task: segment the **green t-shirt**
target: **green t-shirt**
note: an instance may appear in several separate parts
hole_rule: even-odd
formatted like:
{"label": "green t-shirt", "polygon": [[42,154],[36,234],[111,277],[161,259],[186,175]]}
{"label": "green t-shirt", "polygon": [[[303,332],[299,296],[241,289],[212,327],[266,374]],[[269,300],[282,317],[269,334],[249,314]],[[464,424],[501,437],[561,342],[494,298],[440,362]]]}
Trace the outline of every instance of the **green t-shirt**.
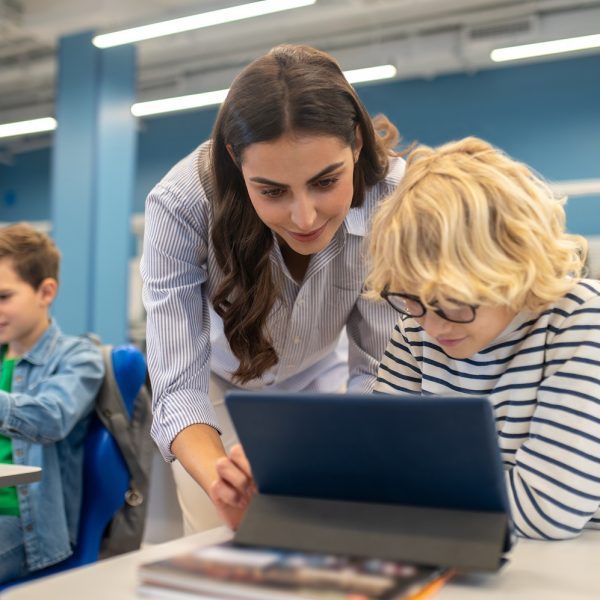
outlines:
{"label": "green t-shirt", "polygon": [[[16,487],[0,487],[0,515],[9,515],[20,516],[19,502]],[[1,353],[2,361],[0,375],[0,390],[10,392],[12,388],[12,380],[14,367],[17,360],[16,358],[8,359],[4,358],[5,347]],[[13,464],[12,447],[12,440],[0,434],[0,463],[9,464]]]}

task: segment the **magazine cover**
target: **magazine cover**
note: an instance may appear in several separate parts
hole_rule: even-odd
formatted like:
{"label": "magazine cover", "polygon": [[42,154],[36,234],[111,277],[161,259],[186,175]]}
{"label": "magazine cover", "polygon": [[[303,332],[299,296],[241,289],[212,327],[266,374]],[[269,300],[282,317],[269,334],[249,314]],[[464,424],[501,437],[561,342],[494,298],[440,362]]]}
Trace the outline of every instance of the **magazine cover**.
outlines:
{"label": "magazine cover", "polygon": [[357,558],[274,549],[239,547],[229,543],[203,548],[167,559],[142,565],[139,570],[140,592],[145,595],[169,597],[168,590],[175,592],[172,597],[180,597],[179,593],[209,594],[216,598],[278,600],[310,599],[315,600],[390,600],[423,597],[422,592],[429,586],[437,588],[450,575],[447,570],[371,558]]}

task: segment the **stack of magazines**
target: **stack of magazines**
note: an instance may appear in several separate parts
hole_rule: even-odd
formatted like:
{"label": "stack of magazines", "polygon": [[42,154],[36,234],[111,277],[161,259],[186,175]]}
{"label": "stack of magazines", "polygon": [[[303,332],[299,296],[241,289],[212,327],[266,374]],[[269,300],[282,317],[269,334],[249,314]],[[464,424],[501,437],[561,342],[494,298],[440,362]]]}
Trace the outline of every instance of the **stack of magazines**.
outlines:
{"label": "stack of magazines", "polygon": [[359,558],[273,549],[235,546],[229,543],[205,548],[142,565],[139,570],[139,593],[146,597],[178,599],[197,598],[209,598],[235,600],[374,600],[421,599],[429,596],[446,582],[452,575],[451,570],[370,558]]}

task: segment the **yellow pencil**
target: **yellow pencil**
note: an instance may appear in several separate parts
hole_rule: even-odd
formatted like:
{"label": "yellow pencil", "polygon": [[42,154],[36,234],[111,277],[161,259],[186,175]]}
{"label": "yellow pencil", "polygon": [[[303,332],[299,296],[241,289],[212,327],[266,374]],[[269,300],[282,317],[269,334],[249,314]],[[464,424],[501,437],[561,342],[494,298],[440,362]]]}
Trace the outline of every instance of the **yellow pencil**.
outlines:
{"label": "yellow pencil", "polygon": [[457,573],[453,570],[448,570],[443,574],[424,587],[414,594],[410,596],[407,600],[423,600],[430,597],[432,595],[437,591]]}

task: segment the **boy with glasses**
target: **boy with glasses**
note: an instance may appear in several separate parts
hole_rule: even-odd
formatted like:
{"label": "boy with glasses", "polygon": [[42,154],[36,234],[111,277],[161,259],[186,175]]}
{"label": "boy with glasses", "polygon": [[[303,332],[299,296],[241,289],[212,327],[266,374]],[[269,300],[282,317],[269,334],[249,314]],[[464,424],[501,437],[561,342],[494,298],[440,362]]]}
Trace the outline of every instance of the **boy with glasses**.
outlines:
{"label": "boy with glasses", "polygon": [[374,219],[370,245],[373,266],[367,284],[372,298],[382,296],[401,316],[379,368],[376,391],[391,394],[405,393],[487,395],[494,409],[514,522],[520,536],[556,540],[577,535],[584,528],[600,528],[600,282],[581,278],[586,250],[585,239],[564,233],[565,216],[561,201],[555,198],[547,185],[527,168],[481,140],[469,138],[433,149],[421,146],[410,155],[405,175],[395,193],[384,201]]}

